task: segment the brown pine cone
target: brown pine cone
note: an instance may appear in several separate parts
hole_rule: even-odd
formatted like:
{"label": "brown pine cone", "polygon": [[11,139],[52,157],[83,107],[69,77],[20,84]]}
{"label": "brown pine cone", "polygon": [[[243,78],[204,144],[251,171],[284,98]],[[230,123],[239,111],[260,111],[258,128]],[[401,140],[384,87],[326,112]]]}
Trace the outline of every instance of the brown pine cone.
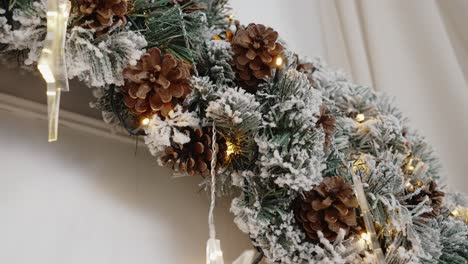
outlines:
{"label": "brown pine cone", "polygon": [[314,65],[311,63],[298,63],[297,67],[295,68],[300,72],[306,74],[310,84],[315,87],[316,85],[312,75],[314,73],[315,69]]}
{"label": "brown pine cone", "polygon": [[172,54],[164,54],[163,56],[158,48],[153,48],[143,55],[135,66],[131,66],[124,70],[125,84],[122,88],[124,95],[124,104],[137,116],[159,114],[164,117],[177,105],[182,104],[184,99],[191,91],[189,84],[191,66],[180,59],[175,58]]}
{"label": "brown pine cone", "polygon": [[317,232],[320,230],[329,241],[334,241],[341,228],[349,235],[352,229],[358,226],[357,222],[356,209],[358,206],[358,202],[355,196],[352,185],[346,183],[342,177],[338,176],[324,178],[323,182],[316,186],[310,191],[305,193],[304,197],[299,197],[295,202],[295,216],[297,221],[305,232],[308,238],[312,241],[318,241],[319,239]]}
{"label": "brown pine cone", "polygon": [[317,129],[318,127],[322,126],[323,129],[325,134],[324,151],[327,151],[332,141],[333,136],[336,130],[336,120],[335,116],[331,115],[325,105],[320,106],[320,116],[317,122],[316,121],[316,125]]}
{"label": "brown pine cone", "polygon": [[271,28],[268,28],[261,24],[255,24],[251,23],[246,28],[242,27],[238,29],[232,40],[232,49],[234,53],[234,59],[233,63],[240,82],[239,84],[249,92],[255,92],[258,88],[258,84],[262,82],[264,78],[271,77],[271,72],[275,65],[275,58],[283,52],[283,46],[277,42],[278,38],[278,33]]}
{"label": "brown pine cone", "polygon": [[95,29],[99,32],[105,31],[120,22],[122,27],[126,25],[127,21],[126,16],[128,12],[129,2],[128,0],[74,0],[72,9],[74,13],[76,13],[82,17],[77,21],[77,25]]}
{"label": "brown pine cone", "polygon": [[[420,181],[416,181],[415,185],[421,185],[422,189],[421,192],[415,195],[408,200],[404,201],[403,200],[403,204],[412,205],[417,205],[423,202],[426,196],[429,198],[426,202],[426,206],[427,205],[432,207],[432,211],[423,214],[420,216],[427,218],[439,216],[441,212],[441,209],[445,193],[439,189],[436,182],[430,179],[426,179],[424,182]],[[414,191],[414,187],[407,190],[409,193]]]}
{"label": "brown pine cone", "polygon": [[[166,166],[181,173],[186,173],[192,176],[210,176],[211,162],[213,156],[212,147],[212,137],[213,133],[211,127],[205,127],[201,129],[197,129],[185,128],[184,133],[190,137],[191,141],[183,145],[173,143],[173,145],[165,149],[165,153],[161,158],[162,163]],[[227,159],[226,151],[227,149],[226,142],[223,137],[217,135],[218,154],[217,155],[217,169],[221,168]]]}

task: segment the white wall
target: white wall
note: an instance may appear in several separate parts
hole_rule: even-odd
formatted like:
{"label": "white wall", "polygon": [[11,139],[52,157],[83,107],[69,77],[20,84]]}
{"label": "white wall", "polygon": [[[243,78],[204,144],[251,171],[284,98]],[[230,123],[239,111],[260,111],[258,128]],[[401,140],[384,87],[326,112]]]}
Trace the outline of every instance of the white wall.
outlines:
{"label": "white wall", "polygon": [[281,38],[286,41],[290,49],[303,56],[316,57],[324,57],[325,53],[322,40],[320,13],[317,0],[230,0],[231,5],[236,19],[240,20],[241,24],[257,23],[261,23],[274,29],[278,32]]}
{"label": "white wall", "polygon": [[[0,109],[0,263],[11,264],[107,264],[204,263],[205,245],[208,233],[207,226],[208,199],[204,192],[198,192],[199,178],[171,178],[168,170],[159,167],[144,147],[140,146],[135,157],[135,146],[86,134],[66,127],[60,127],[60,137],[58,143],[47,143],[46,138],[47,129],[45,121],[30,119]],[[229,203],[223,202],[216,210],[217,229],[227,259],[231,261],[245,249],[251,249],[251,245],[246,236],[238,231],[228,210]]]}

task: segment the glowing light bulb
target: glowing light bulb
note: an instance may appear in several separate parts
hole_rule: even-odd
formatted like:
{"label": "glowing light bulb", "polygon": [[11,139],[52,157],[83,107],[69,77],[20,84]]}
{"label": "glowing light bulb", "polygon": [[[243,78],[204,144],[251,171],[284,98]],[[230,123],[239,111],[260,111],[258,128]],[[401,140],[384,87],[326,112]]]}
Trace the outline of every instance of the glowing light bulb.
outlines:
{"label": "glowing light bulb", "polygon": [[354,160],[353,159],[352,169],[352,173],[356,174],[359,173],[363,173],[367,174],[370,173],[370,169],[367,165],[366,161],[366,157],[365,154],[359,154],[361,155]]}
{"label": "glowing light bulb", "polygon": [[228,156],[232,156],[231,155],[236,153],[236,146],[232,143],[228,141],[226,142],[227,150],[226,148],[226,153]]}
{"label": "glowing light bulb", "polygon": [[361,113],[359,114],[357,114],[355,118],[356,121],[359,122],[363,122],[365,119],[365,115]]}
{"label": "glowing light bulb", "polygon": [[405,187],[406,187],[408,191],[412,192],[416,189],[415,188],[413,184],[410,184],[412,183],[408,181],[407,183],[406,181]]}
{"label": "glowing light bulb", "polygon": [[468,208],[463,207],[461,206],[457,206],[451,213],[451,215],[455,218],[464,222],[467,224],[468,224]]}
{"label": "glowing light bulb", "polygon": [[232,14],[231,14],[228,16],[229,20],[233,20],[234,19],[234,15]]}
{"label": "glowing light bulb", "polygon": [[275,65],[278,67],[281,67],[283,64],[283,58],[281,56],[277,56],[279,57],[276,57],[275,61]]}
{"label": "glowing light bulb", "polygon": [[361,240],[362,240],[366,243],[370,243],[370,235],[366,232],[364,233],[362,233],[361,236]]}
{"label": "glowing light bulb", "polygon": [[142,126],[146,126],[149,125],[150,121],[150,119],[146,117],[147,118],[142,119],[140,123],[141,123]]}

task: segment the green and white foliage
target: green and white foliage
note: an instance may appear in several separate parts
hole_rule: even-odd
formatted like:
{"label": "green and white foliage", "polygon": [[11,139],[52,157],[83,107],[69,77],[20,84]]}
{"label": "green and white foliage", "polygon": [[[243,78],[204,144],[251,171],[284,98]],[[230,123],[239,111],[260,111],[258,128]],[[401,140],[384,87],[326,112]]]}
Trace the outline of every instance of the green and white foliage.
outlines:
{"label": "green and white foliage", "polygon": [[[305,241],[305,233],[301,230],[297,228],[293,214],[290,209],[291,197],[286,189],[279,189],[273,192],[274,185],[270,184],[270,188],[263,189],[269,184],[252,182],[254,174],[244,175],[248,183],[244,187],[244,193],[239,197],[234,199],[232,203],[231,210],[236,217],[234,221],[243,232],[248,233],[255,246],[259,246],[267,257],[268,263],[285,263],[289,264],[298,263],[362,263],[362,259],[357,253],[361,251],[353,240],[343,240],[344,232],[340,233],[337,240],[331,243],[322,236],[319,243],[315,244]],[[245,188],[252,188],[251,191]]]}
{"label": "green and white foliage", "polygon": [[231,86],[234,85],[235,75],[231,65],[232,61],[232,55],[231,46],[229,42],[218,40],[208,40],[204,46],[205,52],[198,65],[200,72],[203,76],[209,76],[212,81],[220,85],[227,85]]}
{"label": "green and white foliage", "polygon": [[40,1],[35,1],[29,4],[23,9],[17,8],[13,8],[10,10],[0,8],[0,52],[22,51],[27,52],[27,56],[24,61],[24,65],[30,65],[38,61],[42,47],[42,42],[46,34],[46,0],[42,0]]}
{"label": "green and white foliage", "polygon": [[231,15],[231,9],[228,4],[229,0],[200,0],[200,2],[206,4],[206,10],[205,12],[208,25],[212,31],[226,30],[230,23],[229,19],[229,15]]}
{"label": "green and white foliage", "polygon": [[440,236],[440,241],[442,248],[441,256],[438,259],[439,263],[448,264],[460,264],[468,262],[468,227],[466,223],[453,219],[449,217],[446,217],[440,220],[439,228]]}
{"label": "green and white foliage", "polygon": [[188,13],[183,12],[185,8],[189,8],[189,5],[180,6],[179,4],[169,7],[165,7],[169,1],[167,0],[158,0],[154,1],[149,1],[149,3],[142,5],[140,11],[136,11],[137,14],[142,13],[141,15],[146,17],[145,22],[145,28],[142,28],[146,39],[148,43],[148,48],[157,47],[166,52],[171,53],[178,57],[191,62],[195,62],[199,56],[200,47],[205,41],[203,37],[207,29],[207,25],[205,16],[202,12],[198,11]]}
{"label": "green and white foliage", "polygon": [[323,151],[324,133],[318,129],[314,129],[322,102],[320,91],[312,89],[308,81],[307,76],[294,70],[290,70],[278,81],[271,80],[256,94],[261,104],[260,110],[263,115],[263,127],[256,139],[259,150],[259,177],[275,179],[275,183],[281,187],[287,186],[296,191],[310,190],[315,184],[321,183],[322,177],[321,171],[325,168]]}
{"label": "green and white foliage", "polygon": [[113,84],[120,86],[124,84],[122,72],[129,65],[135,65],[137,61],[143,53],[143,49],[147,44],[146,40],[140,33],[131,31],[123,31],[97,38],[95,37],[94,30],[77,27],[73,27],[67,35],[66,46],[66,55],[67,67],[69,78],[76,77],[91,87],[101,87]]}
{"label": "green and white foliage", "polygon": [[255,156],[257,147],[254,139],[260,129],[262,122],[262,116],[259,111],[260,105],[256,100],[254,95],[248,93],[244,90],[240,88],[227,88],[224,92],[220,93],[218,99],[210,102],[206,111],[206,119],[209,124],[215,124],[216,128],[225,138],[229,142],[235,145],[237,149],[235,154],[231,160],[231,165],[234,170],[239,170],[251,168],[255,163]]}
{"label": "green and white foliage", "polygon": [[227,87],[220,85],[216,85],[212,83],[209,77],[192,77],[190,81],[192,92],[188,96],[185,101],[185,103],[191,111],[197,112],[199,116],[205,116],[206,109],[211,101],[218,99],[220,95]]}

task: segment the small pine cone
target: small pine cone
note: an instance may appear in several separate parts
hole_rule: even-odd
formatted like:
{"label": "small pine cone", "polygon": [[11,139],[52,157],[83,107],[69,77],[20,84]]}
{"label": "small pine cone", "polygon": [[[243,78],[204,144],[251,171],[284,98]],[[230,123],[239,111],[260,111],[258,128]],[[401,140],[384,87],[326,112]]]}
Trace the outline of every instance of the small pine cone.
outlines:
{"label": "small pine cone", "polygon": [[300,72],[306,74],[310,84],[314,87],[316,87],[316,84],[312,76],[313,72],[314,74],[315,69],[314,65],[311,63],[298,63],[297,67],[295,68]]}
{"label": "small pine cone", "polygon": [[358,202],[354,194],[353,188],[350,184],[346,183],[342,177],[338,176],[324,178],[323,182],[316,186],[310,191],[305,193],[303,197],[297,198],[295,202],[295,217],[298,223],[304,230],[309,240],[316,242],[319,238],[317,232],[320,230],[329,241],[335,241],[340,229],[343,229],[347,235],[358,226],[356,212],[358,206]]}
{"label": "small pine cone", "polygon": [[323,129],[325,134],[324,151],[327,151],[332,141],[334,133],[335,133],[336,129],[336,120],[335,116],[331,115],[325,105],[320,106],[320,116],[317,122],[316,121],[316,125],[317,129],[318,127],[322,126]]}
{"label": "small pine cone", "polygon": [[232,40],[232,49],[234,53],[234,59],[233,63],[241,86],[249,92],[255,92],[258,88],[258,84],[262,82],[264,78],[271,77],[271,72],[275,65],[275,58],[283,52],[283,46],[277,42],[278,38],[278,33],[271,28],[268,28],[261,24],[255,24],[251,23],[246,28],[240,27],[235,34]]}
{"label": "small pine cone", "polygon": [[129,2],[128,0],[73,0],[73,12],[81,16],[83,16],[77,21],[77,25],[95,29],[99,32],[104,32],[118,23],[121,23],[121,27],[125,26],[127,22],[126,15],[128,14]]}
{"label": "small pine cone", "polygon": [[433,208],[431,212],[427,212],[421,215],[421,216],[426,218],[435,217],[440,215],[444,196],[445,196],[445,193],[439,189],[436,182],[430,179],[428,179],[423,182],[419,182],[422,184],[422,188],[421,192],[416,195],[412,196],[409,200],[403,201],[403,204],[412,205],[417,205],[423,202],[427,195],[428,199],[425,204]]}
{"label": "small pine cone", "polygon": [[[212,127],[205,127],[201,129],[196,129],[186,128],[183,132],[191,138],[191,141],[183,145],[173,143],[172,146],[166,148],[165,153],[161,158],[162,163],[166,166],[181,173],[186,173],[192,176],[210,176],[211,163],[213,155],[212,148]],[[221,168],[227,159],[226,151],[227,149],[226,142],[223,137],[217,135],[218,152],[216,161],[217,163],[216,169]]]}
{"label": "small pine cone", "polygon": [[135,66],[131,66],[124,70],[125,84],[122,89],[124,96],[124,103],[136,116],[150,116],[154,114],[159,114],[166,118],[168,114],[176,105],[180,105],[186,97],[191,91],[189,84],[191,66],[180,59],[175,58],[172,54],[164,54],[163,56],[158,48],[153,48],[143,55]]}

